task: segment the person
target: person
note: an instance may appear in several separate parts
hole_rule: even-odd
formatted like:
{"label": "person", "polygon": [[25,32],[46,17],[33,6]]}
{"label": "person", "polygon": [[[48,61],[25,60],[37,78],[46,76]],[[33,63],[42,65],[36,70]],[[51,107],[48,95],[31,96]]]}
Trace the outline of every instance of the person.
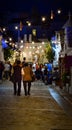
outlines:
{"label": "person", "polygon": [[[20,60],[16,60],[13,66],[13,71],[12,69],[13,73],[12,71],[13,75],[14,79],[13,77],[14,81],[13,79],[14,90],[14,95],[18,94],[16,95],[20,96],[21,92],[21,83],[22,77],[21,72],[22,66]],[[17,88],[18,86],[18,90]]]}
{"label": "person", "polygon": [[4,67],[5,79],[9,79],[10,66],[9,62],[7,61],[5,61]]}
{"label": "person", "polygon": [[48,82],[48,71],[47,66],[45,66],[44,73],[44,82],[47,86]]}
{"label": "person", "polygon": [[[23,84],[24,88],[25,96],[30,95],[31,83],[33,74],[32,69],[28,64],[29,63],[25,63],[25,66],[21,69],[23,69]],[[27,88],[28,86],[28,90]]]}
{"label": "person", "polygon": [[2,77],[4,69],[4,65],[2,61],[0,61],[0,83],[2,83],[2,78],[4,77]]}
{"label": "person", "polygon": [[10,79],[11,75],[12,66],[9,60],[8,63],[10,66],[9,73],[9,77]]}
{"label": "person", "polygon": [[26,57],[23,58],[22,67],[24,67],[26,62]]}

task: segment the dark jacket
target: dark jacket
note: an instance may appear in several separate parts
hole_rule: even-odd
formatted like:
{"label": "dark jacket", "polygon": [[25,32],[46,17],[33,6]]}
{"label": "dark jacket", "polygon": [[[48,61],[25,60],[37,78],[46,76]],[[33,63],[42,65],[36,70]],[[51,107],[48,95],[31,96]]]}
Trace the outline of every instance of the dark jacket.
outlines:
{"label": "dark jacket", "polygon": [[21,75],[21,71],[22,67],[19,65],[15,65],[14,67],[13,65],[14,75],[14,82],[16,82],[21,81],[22,77]]}

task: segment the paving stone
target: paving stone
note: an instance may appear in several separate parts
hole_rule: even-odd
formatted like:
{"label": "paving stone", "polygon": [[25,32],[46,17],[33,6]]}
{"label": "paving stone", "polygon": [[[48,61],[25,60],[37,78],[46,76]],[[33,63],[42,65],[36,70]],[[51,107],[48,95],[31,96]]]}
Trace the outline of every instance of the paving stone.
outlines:
{"label": "paving stone", "polygon": [[50,86],[45,86],[42,82],[42,85],[37,85],[40,83],[38,82],[37,82],[33,84],[32,83],[31,94],[30,96],[24,96],[24,92],[23,85],[21,91],[21,96],[14,96],[13,93],[13,85],[12,83],[8,81],[3,81],[5,82],[1,85],[0,86],[0,130],[72,130],[72,118],[66,114],[64,110],[62,108],[54,99],[50,94],[49,90],[48,92],[48,87]]}

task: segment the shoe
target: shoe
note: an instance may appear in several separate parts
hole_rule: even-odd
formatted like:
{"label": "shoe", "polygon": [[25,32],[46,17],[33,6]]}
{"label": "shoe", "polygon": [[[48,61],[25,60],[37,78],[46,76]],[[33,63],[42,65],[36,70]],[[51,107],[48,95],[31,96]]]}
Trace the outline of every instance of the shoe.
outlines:
{"label": "shoe", "polygon": [[16,95],[16,92],[14,92],[14,95]]}
{"label": "shoe", "polygon": [[30,95],[30,93],[27,94]]}
{"label": "shoe", "polygon": [[25,93],[25,96],[27,96],[27,93]]}
{"label": "shoe", "polygon": [[19,92],[17,95],[17,96],[21,96]]}

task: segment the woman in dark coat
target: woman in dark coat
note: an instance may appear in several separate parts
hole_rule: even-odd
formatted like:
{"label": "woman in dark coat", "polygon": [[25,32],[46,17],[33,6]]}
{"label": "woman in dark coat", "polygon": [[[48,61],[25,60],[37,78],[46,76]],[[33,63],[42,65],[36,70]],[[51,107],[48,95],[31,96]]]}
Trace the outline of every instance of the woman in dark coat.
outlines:
{"label": "woman in dark coat", "polygon": [[[20,96],[21,90],[21,80],[22,78],[21,73],[22,65],[21,67],[21,63],[18,59],[15,64],[13,66],[13,70],[14,82],[13,80],[14,88],[14,95],[18,94],[16,95]],[[18,86],[18,90],[17,88]]]}

